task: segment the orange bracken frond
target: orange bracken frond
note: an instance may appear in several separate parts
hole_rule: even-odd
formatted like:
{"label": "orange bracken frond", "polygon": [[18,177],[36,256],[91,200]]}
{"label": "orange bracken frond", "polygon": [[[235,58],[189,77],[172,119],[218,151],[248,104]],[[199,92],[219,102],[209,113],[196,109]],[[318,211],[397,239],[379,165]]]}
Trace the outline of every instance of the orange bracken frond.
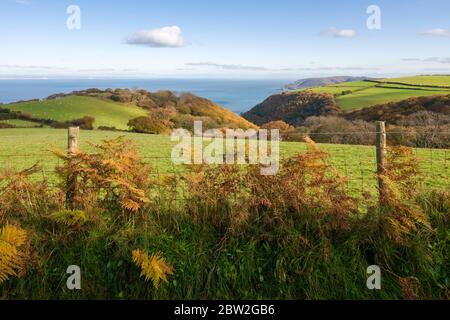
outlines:
{"label": "orange bracken frond", "polygon": [[169,275],[174,275],[174,270],[172,266],[166,262],[165,258],[161,257],[160,254],[151,255],[151,256],[139,249],[135,249],[137,250],[133,250],[132,255],[133,261],[135,265],[141,268],[141,274],[145,279],[147,281],[152,281],[155,288],[158,288],[160,281],[168,282],[167,277]]}
{"label": "orange bracken frond", "polygon": [[20,271],[23,267],[24,261],[23,253],[18,248],[24,245],[27,239],[27,232],[17,226],[7,225],[0,229],[0,283],[6,280],[11,276],[17,276]]}

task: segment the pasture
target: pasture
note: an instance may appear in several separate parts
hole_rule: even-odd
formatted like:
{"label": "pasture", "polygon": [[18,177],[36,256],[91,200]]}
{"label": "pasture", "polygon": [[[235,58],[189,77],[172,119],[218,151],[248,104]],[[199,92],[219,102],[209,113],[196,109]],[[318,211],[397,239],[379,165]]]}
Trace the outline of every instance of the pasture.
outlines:
{"label": "pasture", "polygon": [[443,95],[450,94],[450,90],[446,89],[437,90],[433,90],[417,88],[410,88],[404,89],[374,86],[367,89],[353,92],[351,94],[338,96],[336,100],[339,107],[346,111],[350,111],[385,103],[399,101],[406,99],[415,97],[428,96]]}
{"label": "pasture", "polygon": [[[57,158],[52,154],[51,150],[65,150],[67,143],[67,129],[33,128],[0,129],[0,168],[11,167],[19,169],[24,169],[38,163],[42,166],[43,170],[42,174],[52,183],[56,183],[56,178],[53,173],[54,167],[59,163]],[[319,144],[320,148],[330,154],[330,163],[337,168],[340,173],[348,178],[347,187],[354,196],[361,196],[366,193],[376,194],[376,154],[374,146],[341,145],[333,144]],[[171,159],[171,150],[176,143],[171,141],[169,136],[117,132],[95,131],[81,131],[79,144],[81,150],[86,151],[92,150],[91,144],[97,144],[106,139],[111,139],[123,136],[133,142],[139,149],[143,161],[151,165],[153,174],[162,175],[181,174],[186,167],[174,165]],[[420,170],[419,179],[425,188],[449,188],[450,166],[450,150],[436,149],[414,149],[420,161]],[[286,158],[306,150],[306,144],[295,142],[281,142],[280,158]]]}
{"label": "pasture", "polygon": [[69,96],[63,98],[57,99],[16,103],[3,106],[13,111],[18,111],[30,113],[33,117],[43,119],[50,119],[62,122],[82,118],[85,116],[91,116],[95,118],[94,126],[97,128],[101,126],[115,127],[122,130],[128,130],[127,124],[129,120],[147,114],[145,110],[136,106],[123,104],[91,97],[79,96]]}
{"label": "pasture", "polygon": [[362,81],[343,83],[308,89],[318,93],[329,93],[335,95],[338,106],[345,111],[350,111],[385,103],[399,101],[410,98],[424,96],[446,95],[450,94],[450,88],[438,88],[441,87],[450,87],[450,76],[417,76],[415,77],[410,77],[382,79],[377,82],[366,81]]}
{"label": "pasture", "polygon": [[405,84],[416,85],[439,86],[450,86],[450,75],[425,75],[421,76],[403,77],[398,78],[394,78],[384,79],[383,81],[403,83]]}

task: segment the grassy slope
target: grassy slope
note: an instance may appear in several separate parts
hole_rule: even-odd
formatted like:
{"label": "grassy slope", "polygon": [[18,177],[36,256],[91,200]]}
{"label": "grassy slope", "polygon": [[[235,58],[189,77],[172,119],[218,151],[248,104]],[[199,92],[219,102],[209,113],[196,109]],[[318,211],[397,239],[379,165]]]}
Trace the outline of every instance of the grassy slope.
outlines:
{"label": "grassy slope", "polygon": [[119,129],[128,129],[127,123],[130,119],[147,114],[147,112],[139,107],[126,105],[122,104],[90,97],[72,96],[61,98],[63,99],[18,103],[4,106],[14,111],[30,112],[34,117],[46,119],[51,119],[61,121],[73,120],[85,116],[93,116],[95,119],[94,127],[104,126],[115,127]]}
{"label": "grassy slope", "polygon": [[6,120],[1,120],[0,123],[5,123],[16,126],[16,127],[21,128],[31,128],[39,126],[39,124],[35,122],[17,119],[10,119]]}
{"label": "grassy slope", "polygon": [[[58,162],[49,150],[56,148],[64,149],[66,147],[67,131],[54,129],[1,129],[0,134],[0,168],[10,165],[19,168],[25,168],[39,162],[44,167],[45,175],[55,182],[52,170]],[[330,153],[332,162],[342,174],[349,178],[348,187],[356,195],[361,195],[363,191],[375,191],[376,183],[374,175],[376,166],[375,161],[375,148],[370,146],[334,145],[323,144],[321,148]],[[168,136],[96,131],[82,131],[80,137],[80,150],[90,150],[89,142],[98,143],[105,139],[123,136],[133,140],[139,147],[144,161],[152,165],[154,172],[162,174],[183,171],[182,167],[173,165],[170,158],[171,150],[175,143],[170,141]],[[421,166],[423,181],[426,186],[439,187],[448,187],[449,166],[450,162],[445,160],[450,154],[449,150],[433,150],[417,149],[417,154],[423,161]],[[281,146],[281,157],[287,157],[306,150],[304,143],[284,142]]]}
{"label": "grassy slope", "polygon": [[394,78],[384,79],[390,82],[399,82],[407,84],[416,85],[425,85],[446,86],[450,86],[450,76],[446,75],[439,76],[435,76],[429,75],[431,76],[416,76],[408,77]]}
{"label": "grassy slope", "polygon": [[414,97],[441,95],[450,94],[450,90],[433,90],[411,89],[382,88],[376,87],[375,87],[360,91],[347,95],[339,96],[336,100],[338,105],[345,111],[360,109],[384,103],[398,101]]}
{"label": "grassy slope", "polygon": [[315,92],[324,93],[341,94],[343,90],[344,91],[348,90],[353,92],[354,91],[362,90],[367,88],[374,87],[377,83],[361,81],[356,81],[358,82],[353,82],[343,83],[332,85],[310,89],[314,91]]}
{"label": "grassy slope", "polygon": [[[382,79],[384,81],[404,83],[405,85],[384,84],[378,87],[376,83],[372,82],[366,82],[360,81],[327,86],[323,87],[313,88],[312,90],[316,92],[336,94],[339,95],[336,99],[338,105],[345,111],[360,109],[378,104],[383,104],[388,102],[404,100],[412,97],[427,96],[450,94],[450,90],[446,89],[425,87],[408,87],[407,85],[450,86],[450,76],[418,76],[414,77],[410,77],[387,79]],[[352,93],[345,95],[340,95],[344,91],[352,91]]]}

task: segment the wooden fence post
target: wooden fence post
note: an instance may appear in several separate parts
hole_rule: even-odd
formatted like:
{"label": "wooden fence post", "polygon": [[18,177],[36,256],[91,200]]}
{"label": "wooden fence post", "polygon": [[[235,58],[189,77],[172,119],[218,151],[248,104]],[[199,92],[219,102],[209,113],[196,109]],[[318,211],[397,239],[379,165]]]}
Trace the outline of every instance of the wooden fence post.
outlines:
{"label": "wooden fence post", "polygon": [[68,150],[69,174],[67,178],[66,202],[67,209],[75,209],[74,198],[77,188],[77,177],[74,175],[70,175],[71,162],[71,158],[77,154],[79,150],[78,144],[79,138],[79,127],[68,127]]}
{"label": "wooden fence post", "polygon": [[69,157],[73,156],[77,153],[79,149],[78,150],[79,131],[79,127],[69,127],[68,130],[68,155]]}
{"label": "wooden fence post", "polygon": [[384,121],[378,121],[376,124],[376,150],[377,170],[378,184],[379,196],[379,200],[381,204],[384,202],[385,192],[382,176],[386,163],[386,130]]}

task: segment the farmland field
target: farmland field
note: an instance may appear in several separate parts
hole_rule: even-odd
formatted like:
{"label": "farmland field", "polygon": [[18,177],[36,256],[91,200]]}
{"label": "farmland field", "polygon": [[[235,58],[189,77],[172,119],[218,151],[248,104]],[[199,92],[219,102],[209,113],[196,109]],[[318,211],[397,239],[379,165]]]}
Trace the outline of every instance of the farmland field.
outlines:
{"label": "farmland field", "polygon": [[442,86],[450,86],[450,76],[448,75],[436,76],[438,75],[431,75],[427,76],[419,76],[407,77],[393,78],[385,79],[382,81],[397,82],[407,84],[415,85],[419,85]]}
{"label": "farmland field", "polygon": [[[308,89],[318,93],[328,93],[336,95],[336,101],[339,107],[345,111],[350,111],[385,103],[398,101],[410,98],[423,96],[446,95],[450,94],[450,89],[445,88],[431,87],[430,86],[450,86],[450,76],[417,76],[415,77],[392,78],[380,80],[380,82],[362,81],[351,82],[336,84]],[[394,84],[383,82],[396,82]]]}
{"label": "farmland field", "polygon": [[[52,183],[57,182],[52,170],[59,161],[50,151],[54,149],[65,150],[67,143],[67,130],[61,129],[39,129],[26,128],[22,129],[0,129],[0,167],[14,167],[20,169],[26,168],[38,162],[43,168],[43,175]],[[320,148],[330,154],[331,163],[337,168],[340,173],[348,178],[347,187],[352,194],[359,196],[366,192],[374,193],[376,186],[375,172],[376,168],[375,155],[375,147],[369,146],[340,145],[332,144],[321,144]],[[175,143],[170,141],[170,136],[98,131],[80,131],[80,150],[92,150],[90,143],[98,143],[105,139],[110,139],[123,136],[132,141],[138,146],[144,162],[150,164],[155,174],[164,174],[179,173],[183,171],[183,167],[174,165],[171,160],[171,151]],[[448,188],[450,172],[449,167],[450,150],[422,149],[415,149],[416,154],[421,161],[419,178],[425,187],[439,187]],[[281,158],[285,158],[306,150],[306,144],[294,142],[281,142]]]}
{"label": "farmland field", "polygon": [[70,96],[59,99],[40,101],[34,101],[10,104],[3,106],[13,111],[20,111],[30,113],[34,117],[44,119],[50,119],[58,121],[67,121],[81,118],[85,116],[91,116],[95,118],[94,127],[104,126],[115,127],[118,129],[128,129],[127,124],[130,119],[148,114],[145,110],[136,106],[122,104],[90,97],[74,96]]}
{"label": "farmland field", "polygon": [[366,107],[384,103],[398,101],[414,97],[441,95],[450,94],[450,90],[433,90],[411,89],[403,89],[379,87],[374,87],[364,90],[355,92],[351,94],[340,96],[336,99],[338,105],[345,111],[360,109]]}

